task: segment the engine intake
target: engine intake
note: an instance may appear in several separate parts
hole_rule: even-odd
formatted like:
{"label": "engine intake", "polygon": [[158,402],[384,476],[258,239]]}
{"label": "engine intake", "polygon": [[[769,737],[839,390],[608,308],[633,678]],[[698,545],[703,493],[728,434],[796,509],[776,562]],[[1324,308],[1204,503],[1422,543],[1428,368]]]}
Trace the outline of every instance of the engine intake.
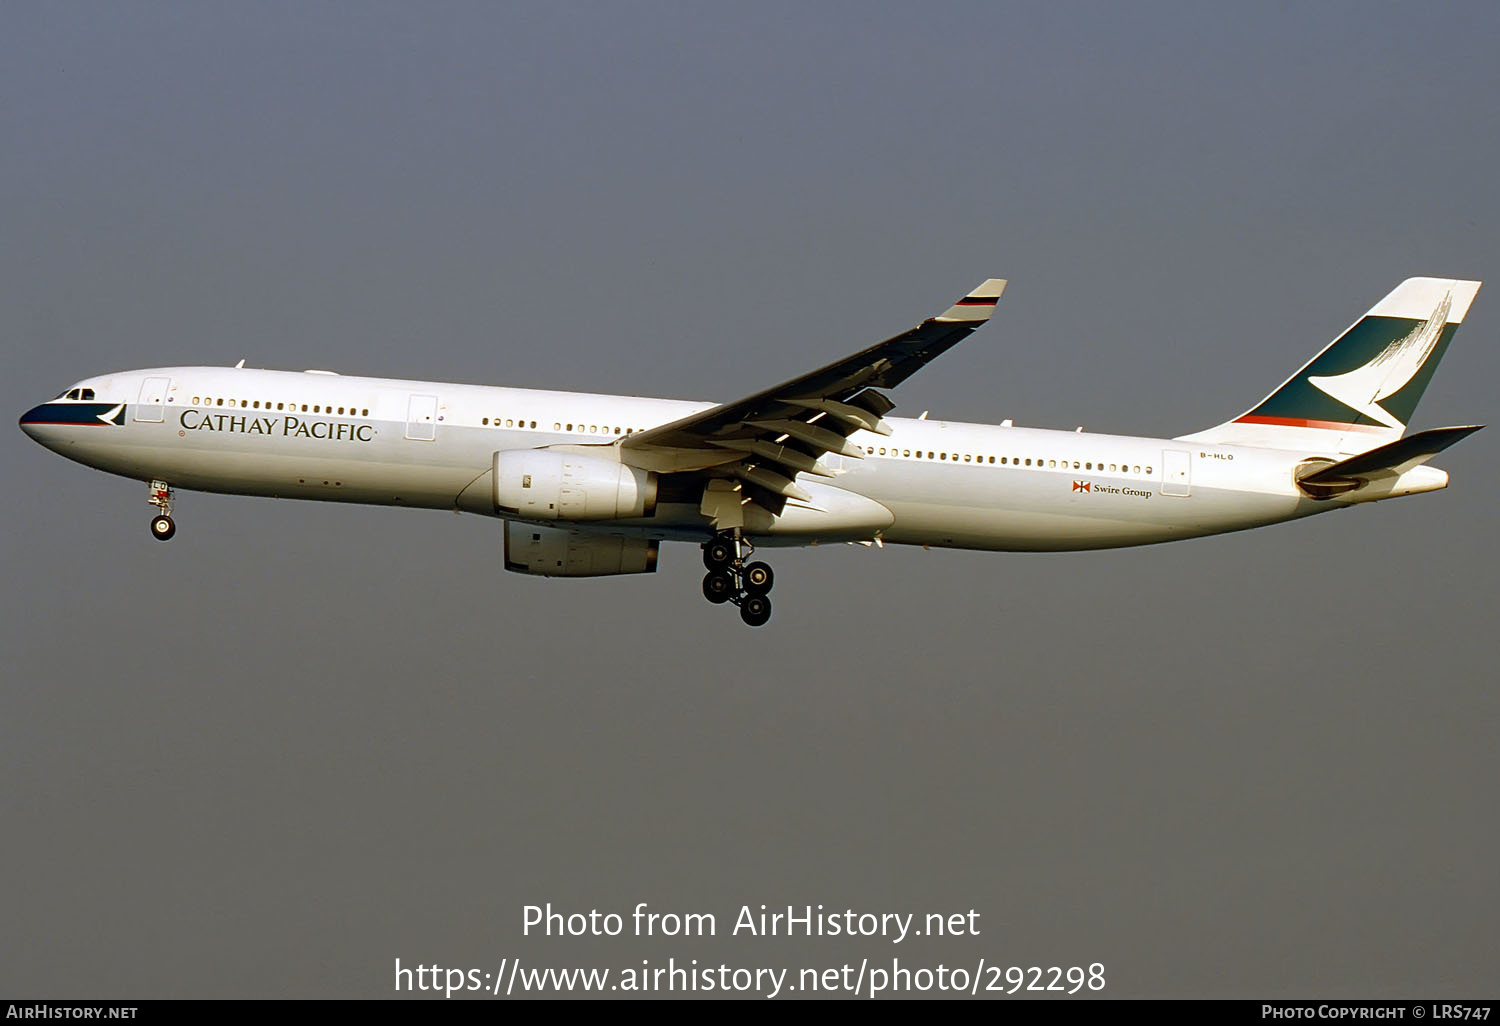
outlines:
{"label": "engine intake", "polygon": [[607,459],[567,451],[536,449],[497,451],[493,457],[494,504],[499,512],[535,520],[592,521],[646,517],[656,512],[657,475]]}

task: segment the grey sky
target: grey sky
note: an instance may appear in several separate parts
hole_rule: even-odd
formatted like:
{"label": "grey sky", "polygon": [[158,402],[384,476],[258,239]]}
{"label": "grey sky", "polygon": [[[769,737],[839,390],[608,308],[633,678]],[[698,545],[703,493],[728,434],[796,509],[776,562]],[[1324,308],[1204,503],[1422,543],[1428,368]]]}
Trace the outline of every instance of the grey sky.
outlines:
{"label": "grey sky", "polygon": [[[0,996],[386,996],[394,963],[630,966],[645,958],[814,968],[896,955],[909,964],[1106,964],[1110,996],[1493,995],[1497,870],[1494,428],[1443,455],[1450,490],[1237,536],[1110,553],[1028,556],[838,547],[776,553],[776,620],[758,633],[700,599],[698,552],[669,546],[654,577],[551,583],[504,573],[495,523],[453,515],[183,494],[171,546],[149,540],[143,486],[67,464],[15,432],[2,448],[9,515],[0,716],[6,910],[0,930]],[[8,4],[0,6],[0,394],[15,415],[78,378],[112,369],[205,362],[729,400],[907,328],[991,274],[1012,279],[992,324],[894,393],[902,414],[1168,436],[1207,426],[1248,407],[1400,280],[1416,273],[1489,279],[1417,414],[1417,428],[1494,418],[1500,9],[1491,4],[692,4]],[[743,903],[982,913],[980,938],[902,944],[722,936]],[[549,901],[566,909],[714,911],[721,937],[697,943],[522,938],[521,906]]]}

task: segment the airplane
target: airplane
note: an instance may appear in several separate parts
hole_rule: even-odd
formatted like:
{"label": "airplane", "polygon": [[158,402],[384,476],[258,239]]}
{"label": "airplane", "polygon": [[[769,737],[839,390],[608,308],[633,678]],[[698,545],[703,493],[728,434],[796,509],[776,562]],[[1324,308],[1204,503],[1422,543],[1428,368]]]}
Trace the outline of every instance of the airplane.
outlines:
{"label": "airplane", "polygon": [[245,368],[184,366],[118,372],[82,380],[20,416],[20,429],[45,447],[86,466],[148,483],[152,537],[169,541],[177,490],[455,510],[503,520],[504,567],[521,574],[568,578],[654,573],[662,541],[698,543],[706,570],[701,591],[710,602],[734,604],[752,628],[768,623],[774,574],[767,562],[748,560],[756,548],[849,542],[999,551],[1060,551],[1134,546],[1237,531],[1446,487],[1449,477],[1427,461],[1483,424],[1404,433],[1418,401],[1481,285],[1478,281],[1417,277],[1404,281],[1257,405],[1218,426],[1168,439],[944,421],[892,417],[891,390],[988,322],[1007,281],[989,278],[941,314],[876,345],[748,397],[720,403]]}

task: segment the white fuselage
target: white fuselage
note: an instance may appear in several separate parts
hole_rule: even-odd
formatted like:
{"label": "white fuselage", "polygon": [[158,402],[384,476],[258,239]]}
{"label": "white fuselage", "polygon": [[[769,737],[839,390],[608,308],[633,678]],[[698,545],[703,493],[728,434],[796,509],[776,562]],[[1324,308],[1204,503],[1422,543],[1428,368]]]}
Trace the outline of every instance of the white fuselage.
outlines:
{"label": "white fuselage", "polygon": [[[561,445],[586,446],[611,459],[616,439],[705,410],[711,403],[488,386],[234,368],[174,367],[106,375],[78,383],[94,391],[91,401],[59,399],[23,416],[22,428],[40,443],[77,462],[126,477],[200,491],[458,510],[499,517],[489,476],[496,451]],[[866,540],[988,550],[1043,551],[1138,545],[1250,528],[1341,507],[1341,500],[1310,500],[1294,484],[1294,469],[1309,453],[1136,437],[889,417],[890,436],[860,431],[849,439],[866,457],[827,455],[821,461],[833,477],[798,479],[812,496],[755,534],[761,544],[804,544],[821,540]],[[695,493],[667,488],[651,517],[583,526],[656,538],[701,541],[712,533]],[[846,492],[872,500],[889,511],[889,523],[840,522],[831,511]],[[1442,472],[1424,468],[1434,488],[1447,482]]]}

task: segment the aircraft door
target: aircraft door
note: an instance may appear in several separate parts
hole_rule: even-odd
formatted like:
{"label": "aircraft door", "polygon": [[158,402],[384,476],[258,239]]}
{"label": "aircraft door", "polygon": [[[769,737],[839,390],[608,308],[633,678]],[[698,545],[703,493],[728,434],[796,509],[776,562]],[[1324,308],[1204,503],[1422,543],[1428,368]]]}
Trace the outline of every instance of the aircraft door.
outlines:
{"label": "aircraft door", "polygon": [[435,440],[436,434],[438,400],[436,396],[428,395],[411,395],[409,402],[408,418],[405,438],[413,440]]}
{"label": "aircraft door", "polygon": [[1163,450],[1162,495],[1187,497],[1191,495],[1190,474],[1190,453],[1178,450]]}
{"label": "aircraft door", "polygon": [[164,377],[150,377],[143,382],[133,417],[134,421],[158,423],[164,421],[164,406],[171,379]]}

